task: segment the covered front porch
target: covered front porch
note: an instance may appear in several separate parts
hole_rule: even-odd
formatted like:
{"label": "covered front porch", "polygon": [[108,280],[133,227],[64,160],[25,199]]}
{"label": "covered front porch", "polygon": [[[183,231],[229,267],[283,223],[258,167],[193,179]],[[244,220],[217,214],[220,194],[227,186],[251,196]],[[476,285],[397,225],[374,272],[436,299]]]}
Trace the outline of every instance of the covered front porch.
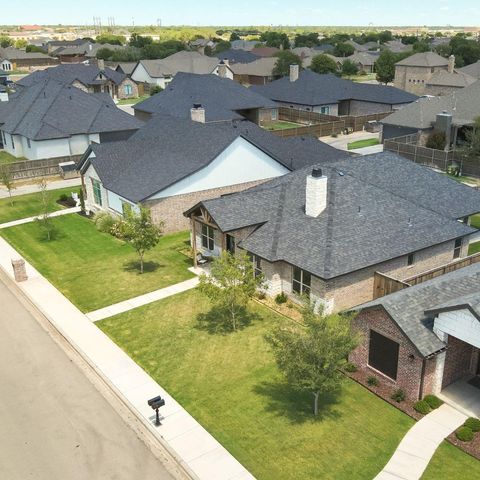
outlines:
{"label": "covered front porch", "polygon": [[480,376],[469,376],[450,385],[441,391],[438,395],[439,398],[459,411],[470,417],[480,418]]}

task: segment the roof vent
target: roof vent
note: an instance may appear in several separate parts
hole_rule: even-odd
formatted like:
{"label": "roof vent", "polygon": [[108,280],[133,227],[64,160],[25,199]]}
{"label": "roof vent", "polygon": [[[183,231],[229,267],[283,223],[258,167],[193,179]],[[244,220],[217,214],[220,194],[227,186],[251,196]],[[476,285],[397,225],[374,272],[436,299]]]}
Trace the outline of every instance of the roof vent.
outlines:
{"label": "roof vent", "polygon": [[317,178],[319,178],[323,176],[322,169],[320,168],[314,168],[312,171],[312,177]]}

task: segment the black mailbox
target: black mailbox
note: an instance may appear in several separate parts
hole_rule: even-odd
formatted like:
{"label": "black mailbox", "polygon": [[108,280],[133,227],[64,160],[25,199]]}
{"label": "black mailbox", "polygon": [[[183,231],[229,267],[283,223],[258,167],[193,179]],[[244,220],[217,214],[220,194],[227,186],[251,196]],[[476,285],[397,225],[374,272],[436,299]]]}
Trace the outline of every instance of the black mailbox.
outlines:
{"label": "black mailbox", "polygon": [[165,400],[160,397],[162,396],[158,396],[148,400],[148,404],[152,409],[156,411],[156,418],[155,425],[157,426],[161,425],[159,417],[159,408],[165,405]]}

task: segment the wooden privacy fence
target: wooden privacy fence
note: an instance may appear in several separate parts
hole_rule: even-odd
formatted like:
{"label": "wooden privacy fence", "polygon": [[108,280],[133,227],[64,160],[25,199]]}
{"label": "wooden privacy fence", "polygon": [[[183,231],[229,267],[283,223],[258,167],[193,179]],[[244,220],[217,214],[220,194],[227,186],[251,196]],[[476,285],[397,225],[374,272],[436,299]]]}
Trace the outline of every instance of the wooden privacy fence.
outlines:
{"label": "wooden privacy fence", "polygon": [[454,150],[447,151],[434,149],[419,145],[418,144],[419,137],[417,133],[405,136],[384,140],[384,150],[396,153],[416,163],[439,169],[445,172],[454,163],[460,167],[460,172],[464,175],[480,176],[480,159],[472,159],[464,156]]}
{"label": "wooden privacy fence", "polygon": [[480,262],[480,252],[466,257],[462,258],[441,266],[403,280],[399,280],[391,277],[383,273],[379,272],[374,272],[374,277],[373,300],[398,291],[424,282],[440,276]]}
{"label": "wooden privacy fence", "polygon": [[17,162],[14,162],[7,164],[12,174],[13,180],[20,180],[38,178],[46,176],[52,176],[60,174],[59,165],[60,163],[72,161],[77,162],[81,159],[81,155],[71,156],[61,157],[39,160],[25,160]]}

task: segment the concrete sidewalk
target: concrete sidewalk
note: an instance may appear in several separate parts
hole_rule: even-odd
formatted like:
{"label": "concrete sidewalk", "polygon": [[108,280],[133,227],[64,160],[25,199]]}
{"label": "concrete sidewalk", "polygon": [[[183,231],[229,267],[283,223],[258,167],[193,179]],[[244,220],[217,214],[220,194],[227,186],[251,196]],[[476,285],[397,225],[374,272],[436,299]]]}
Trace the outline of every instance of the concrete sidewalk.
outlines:
{"label": "concrete sidewalk", "polygon": [[[240,480],[255,479],[252,475],[159,385],[36,270],[26,261],[28,280],[17,285],[49,320],[89,362],[92,366],[121,398],[126,402],[138,417],[157,437],[193,478],[203,480]],[[11,259],[17,259],[21,256],[4,240],[0,238],[0,266],[12,278]],[[161,410],[162,426],[154,427],[154,413],[147,404],[147,400],[158,395],[164,396],[166,404]]]}
{"label": "concrete sidewalk", "polygon": [[375,480],[419,480],[423,474],[436,450],[442,441],[451,433],[464,423],[467,418],[467,416],[447,404],[443,405],[424,417],[413,426],[407,433],[402,440],[397,449],[385,467],[375,478]]}
{"label": "concrete sidewalk", "polygon": [[90,321],[95,322],[133,309],[168,297],[194,288],[198,285],[199,281],[198,276],[193,278],[143,295],[142,295],[120,302],[86,314]]}
{"label": "concrete sidewalk", "polygon": [[[38,216],[34,217],[29,217],[0,224],[0,229],[2,229],[33,222],[34,221],[42,216]],[[80,212],[80,207],[74,207],[52,212],[48,215],[51,217],[56,217],[74,213]]]}
{"label": "concrete sidewalk", "polygon": [[[47,190],[56,190],[56,189],[72,187],[72,191],[79,189],[77,187],[81,185],[81,178],[73,178],[75,179],[61,180],[54,180],[47,183]],[[33,182],[33,183],[21,185],[16,186],[16,188],[12,192],[12,196],[17,196],[32,193],[39,193],[39,186],[38,182]],[[8,190],[1,186],[0,187],[0,198],[9,198]]]}

